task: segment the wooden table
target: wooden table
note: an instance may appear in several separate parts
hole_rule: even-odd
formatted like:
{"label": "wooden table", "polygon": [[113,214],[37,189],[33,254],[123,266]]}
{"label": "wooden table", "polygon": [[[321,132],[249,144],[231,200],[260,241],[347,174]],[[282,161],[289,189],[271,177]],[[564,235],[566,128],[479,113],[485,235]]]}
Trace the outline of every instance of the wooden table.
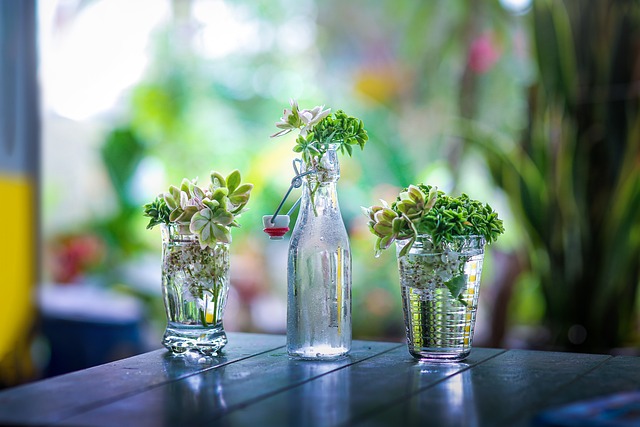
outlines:
{"label": "wooden table", "polygon": [[111,363],[17,387],[0,392],[0,424],[20,425],[111,426],[332,426],[336,425],[391,426],[401,425],[466,426],[528,426],[540,410],[575,401],[640,388],[640,358],[632,357],[476,348],[465,362],[453,364],[420,364],[410,357],[404,344],[379,342],[354,341],[350,357],[334,362],[291,361],[285,353],[285,336],[255,334],[229,333],[229,343],[221,356],[212,358],[195,358],[173,357],[163,349]]}

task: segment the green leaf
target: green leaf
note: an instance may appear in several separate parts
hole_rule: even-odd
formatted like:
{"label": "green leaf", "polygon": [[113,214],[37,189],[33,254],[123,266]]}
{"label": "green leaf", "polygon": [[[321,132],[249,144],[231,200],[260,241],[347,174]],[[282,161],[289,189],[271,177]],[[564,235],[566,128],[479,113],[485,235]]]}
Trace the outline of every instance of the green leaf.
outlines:
{"label": "green leaf", "polygon": [[200,319],[202,326],[207,327],[208,327],[208,324],[206,320],[206,314],[204,310],[202,309],[199,310]]}
{"label": "green leaf", "polygon": [[183,213],[183,212],[182,208],[178,207],[172,211],[169,217],[169,219],[171,222],[175,222]]}
{"label": "green leaf", "polygon": [[180,189],[175,186],[171,185],[169,188],[169,192],[172,197],[177,201],[181,200],[180,199]]}
{"label": "green leaf", "polygon": [[229,192],[229,194],[231,194],[240,186],[241,182],[241,176],[240,172],[236,169],[230,173],[226,180],[226,184]]}
{"label": "green leaf", "polygon": [[249,199],[249,195],[247,194],[233,194],[229,199],[230,203],[235,206],[243,206],[247,203]]}
{"label": "green leaf", "polygon": [[415,186],[411,185],[408,188],[408,194],[409,196],[414,202],[423,204],[425,201],[425,196],[419,188]]}
{"label": "green leaf", "polygon": [[219,172],[214,171],[212,172],[211,173],[211,177],[212,191],[220,187],[226,187],[226,182],[224,178]]}
{"label": "green leaf", "polygon": [[180,194],[179,201],[180,205],[183,209],[188,205],[190,197],[185,191],[181,191]]}
{"label": "green leaf", "polygon": [[254,186],[253,185],[253,184],[246,183],[239,186],[234,193],[237,194],[249,194],[252,190]]}
{"label": "green leaf", "polygon": [[191,191],[190,191],[193,185],[192,184],[188,179],[184,178],[182,181],[180,189],[182,193],[183,192],[186,193],[188,198],[191,198]]}
{"label": "green leaf", "polygon": [[218,201],[221,205],[223,200],[228,194],[228,189],[224,187],[218,187],[220,188],[216,188],[211,197],[212,199]]}
{"label": "green leaf", "polygon": [[229,196],[230,202],[235,205],[245,204],[249,201],[250,193],[253,188],[253,184],[243,184],[238,187],[234,193]]}
{"label": "green leaf", "polygon": [[348,155],[351,156],[352,156],[353,152],[353,148],[352,146],[347,144],[348,145],[344,145],[344,146],[346,150]]}
{"label": "green leaf", "polygon": [[202,201],[204,205],[208,207],[212,210],[214,210],[220,206],[220,203],[216,200],[211,200],[207,198],[206,198]]}
{"label": "green leaf", "polygon": [[412,236],[408,241],[403,247],[398,255],[399,258],[404,257],[410,250],[415,242],[415,236]]}
{"label": "green leaf", "polygon": [[174,197],[170,193],[166,193],[165,192],[164,197],[165,202],[169,209],[173,211],[174,210],[179,207],[179,204]]}
{"label": "green leaf", "polygon": [[231,242],[231,235],[229,230],[225,227],[221,225],[215,224],[213,224],[212,230],[215,237],[218,242],[229,243]]}
{"label": "green leaf", "polygon": [[225,221],[227,217],[214,212],[207,207],[199,211],[191,218],[190,227],[190,231],[198,236],[200,241],[201,246],[205,247],[207,246],[212,247],[218,242],[230,243],[231,239],[231,236],[228,228],[223,225],[216,223],[216,220],[221,219]]}
{"label": "green leaf", "polygon": [[196,213],[192,218],[190,224],[190,231],[194,233],[201,233],[204,228],[210,224],[213,213],[210,208],[204,208]]}
{"label": "green leaf", "polygon": [[390,225],[379,222],[378,222],[373,227],[377,235],[384,236],[393,234],[393,230],[391,226]]}
{"label": "green leaf", "polygon": [[223,225],[228,225],[232,223],[234,219],[234,215],[232,213],[219,209],[215,211],[214,211],[213,215],[211,219],[214,222]]}
{"label": "green leaf", "polygon": [[467,283],[467,277],[464,273],[459,275],[455,276],[451,279],[445,283],[451,294],[454,298],[459,298],[459,297],[465,288]]}
{"label": "green leaf", "polygon": [[386,236],[380,238],[379,240],[378,247],[381,249],[386,249],[393,243],[395,239],[395,235],[384,235]]}
{"label": "green leaf", "polygon": [[186,223],[190,222],[193,216],[198,212],[198,208],[195,206],[186,206],[182,212],[175,220],[175,222],[182,223]]}
{"label": "green leaf", "polygon": [[193,196],[198,198],[199,200],[203,200],[205,197],[203,190],[196,186],[193,186],[192,190],[193,192]]}
{"label": "green leaf", "polygon": [[167,205],[162,195],[160,195],[155,198],[153,202],[143,205],[144,213],[143,215],[151,218],[147,226],[147,229],[151,229],[156,225],[164,223],[169,223],[170,210]]}

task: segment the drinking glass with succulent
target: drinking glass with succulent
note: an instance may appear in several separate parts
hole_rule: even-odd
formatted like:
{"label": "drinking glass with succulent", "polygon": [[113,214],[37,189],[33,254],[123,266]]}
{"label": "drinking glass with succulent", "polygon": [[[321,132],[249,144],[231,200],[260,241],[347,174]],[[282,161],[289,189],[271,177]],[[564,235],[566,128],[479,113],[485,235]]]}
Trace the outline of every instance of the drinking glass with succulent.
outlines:
{"label": "drinking glass with succulent", "polygon": [[409,349],[412,355],[421,359],[454,361],[463,359],[469,354],[473,333],[485,244],[493,242],[504,232],[503,222],[489,205],[470,198],[465,193],[458,197],[452,197],[432,186],[420,184],[403,189],[391,205],[383,201],[381,205],[362,209],[369,219],[368,225],[371,232],[376,236],[375,249],[376,257],[395,242]]}
{"label": "drinking glass with succulent", "polygon": [[150,218],[147,229],[161,224],[163,241],[162,260],[162,287],[168,323],[163,340],[164,346],[177,353],[194,349],[206,354],[214,353],[226,344],[226,334],[221,323],[229,287],[229,245],[231,241],[231,228],[239,226],[237,219],[244,210],[249,200],[253,185],[241,182],[240,172],[235,170],[226,177],[217,172],[212,172],[209,183],[201,188],[196,180],[183,179],[180,188],[171,185],[168,191],[156,197],[154,201],[144,206],[144,215]]}

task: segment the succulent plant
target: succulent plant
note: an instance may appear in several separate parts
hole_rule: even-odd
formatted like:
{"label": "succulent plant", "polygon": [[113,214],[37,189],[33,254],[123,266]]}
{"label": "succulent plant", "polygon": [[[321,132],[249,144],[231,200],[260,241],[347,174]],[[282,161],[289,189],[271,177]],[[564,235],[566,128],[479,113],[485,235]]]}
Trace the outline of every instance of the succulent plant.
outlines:
{"label": "succulent plant", "polygon": [[[362,120],[349,116],[344,111],[339,110],[332,114],[330,109],[325,110],[323,106],[317,106],[312,109],[300,109],[296,101],[290,99],[291,109],[285,109],[283,116],[275,126],[281,130],[270,136],[279,137],[297,129],[299,133],[293,151],[300,154],[307,171],[315,171],[320,178],[327,169],[323,167],[321,159],[332,145],[343,154],[347,153],[350,157],[353,152],[353,146],[357,144],[362,150],[369,139]],[[309,193],[315,214],[315,195],[320,183],[316,182]]]}
{"label": "succulent plant", "polygon": [[412,185],[400,192],[396,201],[390,206],[384,200],[381,205],[362,208],[364,213],[369,219],[368,225],[370,230],[377,238],[375,245],[375,253],[377,257],[382,250],[387,249],[395,240],[408,240],[399,254],[400,258],[410,250],[418,235],[427,234],[431,236],[434,244],[438,244],[442,242],[453,242],[455,237],[477,235],[483,236],[488,243],[495,241],[500,234],[504,232],[503,222],[489,205],[470,199],[465,193],[456,198],[451,197],[431,186],[422,184]]}
{"label": "succulent plant", "polygon": [[159,196],[150,203],[144,205],[144,215],[151,218],[146,228],[150,229],[157,225],[165,223],[169,223],[170,210],[167,206],[165,201],[163,197]]}
{"label": "succulent plant", "polygon": [[310,110],[306,109],[300,110],[296,101],[291,99],[291,109],[285,109],[283,117],[276,124],[280,131],[270,137],[278,137],[286,134],[297,128],[300,132],[293,152],[300,153],[304,162],[316,168],[318,159],[327,151],[329,144],[336,143],[341,153],[352,155],[354,145],[358,145],[362,150],[369,139],[362,120],[349,116],[344,111],[339,110],[332,114],[330,109],[324,110],[324,106],[317,106]]}
{"label": "succulent plant", "polygon": [[210,182],[206,187],[198,187],[197,179],[191,180],[184,178],[179,188],[175,186],[170,186],[168,192],[160,195],[152,202],[144,206],[145,216],[151,217],[148,229],[160,223],[187,226],[191,233],[197,235],[202,247],[213,247],[219,242],[229,243],[231,240],[230,227],[239,227],[236,218],[244,211],[254,185],[247,183],[241,183],[241,173],[237,170],[233,170],[226,178],[218,172],[212,172]]}

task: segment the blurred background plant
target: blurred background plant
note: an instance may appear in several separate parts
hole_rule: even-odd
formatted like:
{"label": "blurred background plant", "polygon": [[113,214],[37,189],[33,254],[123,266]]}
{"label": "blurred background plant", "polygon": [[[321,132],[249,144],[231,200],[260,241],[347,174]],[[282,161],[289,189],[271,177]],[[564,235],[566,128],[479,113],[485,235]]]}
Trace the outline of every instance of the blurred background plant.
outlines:
{"label": "blurred background plant", "polygon": [[528,91],[528,121],[525,131],[515,140],[476,120],[465,122],[461,127],[472,145],[485,155],[495,181],[508,195],[517,220],[525,227],[531,272],[539,279],[545,304],[544,323],[546,334],[538,344],[547,347],[582,351],[605,352],[617,347],[630,347],[638,344],[638,287],[640,273],[640,116],[640,3],[620,0],[598,0],[585,4],[568,1],[538,1],[533,5],[532,24],[538,78]]}
{"label": "blurred background plant", "polygon": [[[93,248],[69,281],[80,287],[93,286],[133,298],[142,304],[144,348],[158,348],[164,319],[160,299],[160,234],[146,231],[141,206],[172,183],[218,170],[225,174],[238,167],[255,187],[250,205],[233,234],[231,294],[225,320],[226,329],[278,333],[285,331],[287,241],[270,242],[261,230],[261,216],[273,212],[291,182],[292,141],[270,140],[282,111],[292,96],[303,106],[324,105],[363,118],[370,137],[368,150],[343,161],[338,191],[353,250],[353,338],[402,340],[404,335],[395,256],[391,252],[373,259],[373,241],[359,208],[390,199],[410,182],[426,182],[454,195],[463,192],[489,202],[503,219],[507,232],[486,256],[475,345],[515,347],[534,346],[608,351],[615,346],[638,346],[638,220],[634,214],[638,204],[638,10],[634,2],[597,0],[588,9],[579,2],[510,0],[493,1],[469,0],[407,1],[221,0],[41,0],[40,6],[42,88],[44,104],[42,151],[42,238],[48,249],[44,255],[43,288],[58,289],[60,258],[68,250],[68,236],[79,236]],[[45,336],[36,353],[47,345]]]}

